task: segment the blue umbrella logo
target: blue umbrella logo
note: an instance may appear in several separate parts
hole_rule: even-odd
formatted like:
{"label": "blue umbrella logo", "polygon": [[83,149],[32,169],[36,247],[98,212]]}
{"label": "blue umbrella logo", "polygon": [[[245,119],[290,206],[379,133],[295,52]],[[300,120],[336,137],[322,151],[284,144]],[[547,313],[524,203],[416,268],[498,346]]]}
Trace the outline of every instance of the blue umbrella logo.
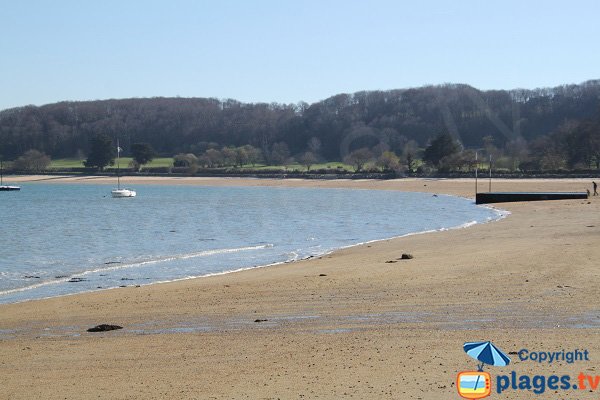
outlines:
{"label": "blue umbrella logo", "polygon": [[484,364],[496,366],[507,366],[510,362],[510,358],[488,340],[484,342],[468,342],[463,345],[463,348],[466,353],[473,358],[482,363],[478,365],[478,371],[483,371]]}

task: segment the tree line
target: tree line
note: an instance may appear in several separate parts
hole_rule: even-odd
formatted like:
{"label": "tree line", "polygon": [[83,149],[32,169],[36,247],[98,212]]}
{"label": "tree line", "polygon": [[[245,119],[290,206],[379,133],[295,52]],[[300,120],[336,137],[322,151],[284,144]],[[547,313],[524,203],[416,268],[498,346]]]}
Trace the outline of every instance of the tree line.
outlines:
{"label": "tree line", "polygon": [[[114,142],[119,139],[126,155],[133,155],[134,144],[145,144],[160,156],[194,155],[197,165],[208,168],[258,163],[282,165],[293,159],[308,166],[321,161],[347,161],[360,170],[366,166],[415,170],[419,167],[452,170],[470,169],[469,162],[476,149],[490,155],[506,169],[541,170],[568,168],[598,168],[599,158],[600,81],[589,81],[581,84],[531,90],[481,91],[466,85],[445,85],[386,91],[370,91],[337,95],[313,104],[249,104],[236,101],[207,98],[154,98],[55,103],[39,107],[29,106],[0,111],[0,153],[4,159],[16,160],[32,149],[55,158],[89,158],[95,139],[104,135]],[[440,137],[451,138],[456,150],[437,160],[430,159],[426,150]]]}

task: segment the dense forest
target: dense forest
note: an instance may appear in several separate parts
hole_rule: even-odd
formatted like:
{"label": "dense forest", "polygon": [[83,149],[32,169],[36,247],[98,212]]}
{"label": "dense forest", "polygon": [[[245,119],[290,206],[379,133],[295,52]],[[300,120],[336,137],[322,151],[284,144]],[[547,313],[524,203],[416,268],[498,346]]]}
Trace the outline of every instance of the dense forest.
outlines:
{"label": "dense forest", "polygon": [[539,163],[543,154],[552,165],[553,148],[558,147],[563,161],[571,166],[578,162],[593,164],[599,161],[593,154],[585,156],[570,154],[575,150],[563,146],[580,147],[581,131],[590,130],[592,144],[598,141],[600,114],[600,79],[579,84],[532,90],[507,90],[481,91],[467,85],[453,84],[387,91],[369,91],[337,95],[313,104],[249,104],[230,99],[200,98],[156,98],[63,102],[41,106],[30,106],[8,109],[0,112],[0,152],[4,159],[15,159],[30,150],[35,149],[54,158],[84,157],[89,153],[91,140],[100,133],[119,140],[126,155],[134,143],[149,143],[160,156],[172,156],[179,153],[202,155],[208,150],[249,145],[262,151],[266,159],[275,146],[285,144],[291,155],[299,155],[309,151],[317,152],[321,160],[341,160],[355,149],[365,148],[402,154],[407,144],[423,148],[440,134],[449,134],[465,149],[492,148],[515,157],[520,154],[520,163],[533,153]]}

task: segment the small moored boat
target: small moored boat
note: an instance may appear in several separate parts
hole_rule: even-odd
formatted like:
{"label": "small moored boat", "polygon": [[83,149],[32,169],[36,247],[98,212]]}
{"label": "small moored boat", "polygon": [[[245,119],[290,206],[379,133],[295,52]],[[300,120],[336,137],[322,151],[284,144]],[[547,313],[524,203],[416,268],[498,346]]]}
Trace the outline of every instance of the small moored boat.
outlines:
{"label": "small moored boat", "polygon": [[21,188],[18,186],[3,185],[3,164],[1,158],[0,160],[0,191],[19,191]]}
{"label": "small moored boat", "polygon": [[112,193],[112,197],[118,198],[123,197],[135,197],[137,193],[133,190],[124,188],[116,188],[118,189],[114,189],[110,192]]}
{"label": "small moored boat", "polygon": [[113,198],[119,198],[136,197],[136,191],[131,189],[123,188],[120,187],[120,168],[119,164],[120,158],[120,153],[122,150],[119,145],[119,143],[117,140],[117,175],[118,187],[112,190],[111,193]]}

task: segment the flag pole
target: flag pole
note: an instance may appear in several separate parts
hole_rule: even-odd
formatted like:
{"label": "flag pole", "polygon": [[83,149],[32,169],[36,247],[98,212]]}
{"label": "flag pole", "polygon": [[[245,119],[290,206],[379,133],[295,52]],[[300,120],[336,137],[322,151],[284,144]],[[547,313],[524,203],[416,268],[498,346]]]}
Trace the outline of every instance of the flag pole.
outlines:
{"label": "flag pole", "polygon": [[475,198],[477,197],[478,183],[478,153],[479,152],[475,151]]}
{"label": "flag pole", "polygon": [[492,156],[490,153],[489,160],[489,192],[491,192],[492,178]]}

